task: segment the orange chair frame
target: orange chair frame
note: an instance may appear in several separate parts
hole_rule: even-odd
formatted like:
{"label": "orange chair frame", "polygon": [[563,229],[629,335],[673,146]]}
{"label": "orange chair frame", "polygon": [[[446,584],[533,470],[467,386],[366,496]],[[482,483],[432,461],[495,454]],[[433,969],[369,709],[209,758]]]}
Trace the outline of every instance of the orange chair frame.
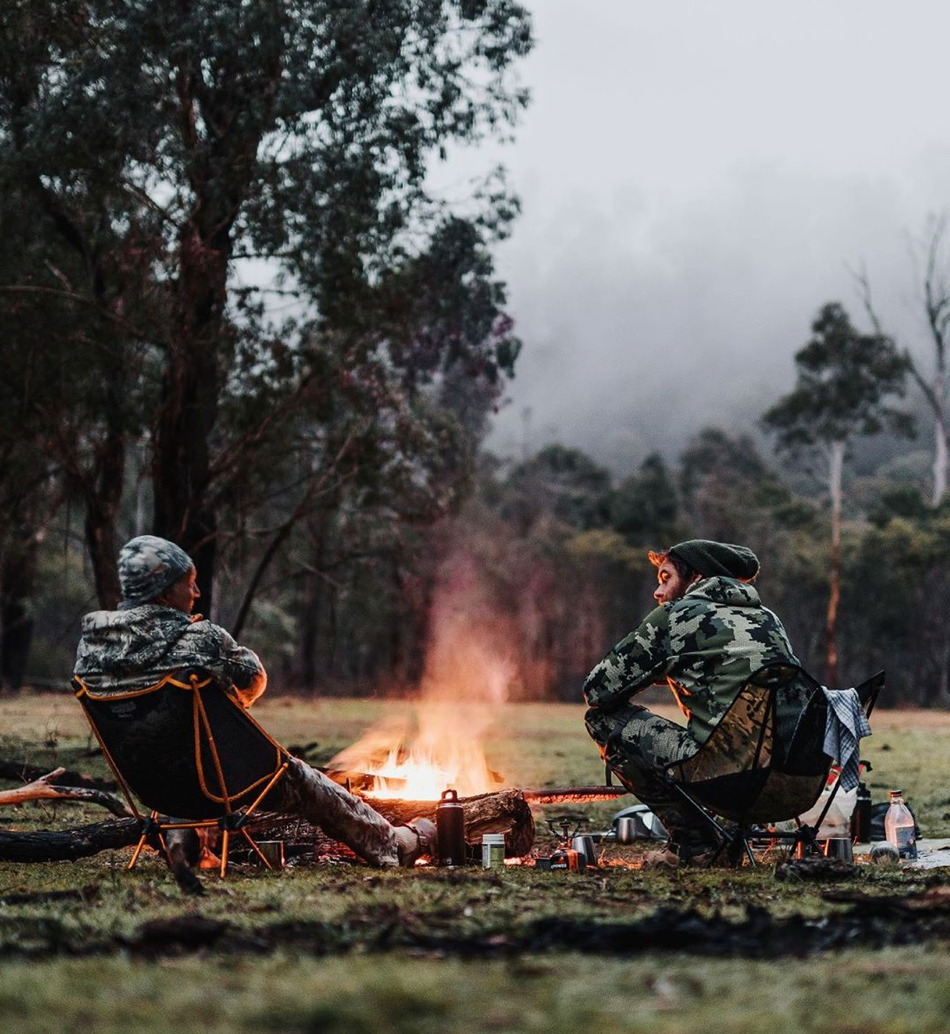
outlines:
{"label": "orange chair frame", "polygon": [[[176,670],[148,687],[123,693],[96,694],[76,675],[72,679],[77,699],[83,705],[83,699],[116,701],[145,695],[170,686],[193,693],[194,722],[195,732],[194,746],[200,774],[199,740],[200,730],[204,730],[223,796],[221,802],[225,809],[225,816],[205,820],[167,821],[154,809],[144,816],[136,804],[134,796],[106,744],[89,710],[83,706],[83,711],[124,796],[132,813],[141,825],[141,834],[126,870],[134,869],[149,838],[155,835],[161,853],[169,865],[170,858],[164,831],[176,829],[204,829],[216,827],[222,830],[220,878],[226,878],[231,832],[240,833],[267,869],[274,868],[244,826],[265,797],[286,773],[289,762],[283,762],[251,804],[233,810],[231,796],[228,792],[220,758],[205,708],[199,691],[215,681],[210,675],[202,681],[194,672],[190,673],[188,683],[178,679]],[[245,711],[245,716],[268,741],[284,754],[284,749]],[[212,796],[199,775],[205,796]]]}

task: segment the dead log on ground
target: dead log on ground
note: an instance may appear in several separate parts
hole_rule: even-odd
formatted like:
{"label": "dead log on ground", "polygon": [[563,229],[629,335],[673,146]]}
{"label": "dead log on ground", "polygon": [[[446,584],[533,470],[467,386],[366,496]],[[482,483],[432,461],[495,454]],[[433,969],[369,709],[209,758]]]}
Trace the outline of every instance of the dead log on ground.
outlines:
{"label": "dead log on ground", "polygon": [[131,816],[131,812],[125,804],[110,794],[96,788],[64,786],[59,782],[66,770],[61,767],[41,776],[33,781],[15,789],[0,791],[0,806],[13,806],[35,800],[76,801],[96,804],[106,808],[114,815],[122,818]]}
{"label": "dead log on ground", "polygon": [[[0,759],[0,779],[20,781],[27,780],[34,780],[44,775],[49,769],[23,762],[6,759]],[[114,790],[118,788],[114,781],[88,775],[80,772],[63,769],[55,784],[73,787],[93,788],[100,790]]]}
{"label": "dead log on ground", "polygon": [[138,840],[140,833],[140,821],[131,817],[98,823],[60,831],[19,832],[0,830],[0,861],[27,862],[39,862],[69,860],[90,856],[105,850],[121,848],[132,845]]}

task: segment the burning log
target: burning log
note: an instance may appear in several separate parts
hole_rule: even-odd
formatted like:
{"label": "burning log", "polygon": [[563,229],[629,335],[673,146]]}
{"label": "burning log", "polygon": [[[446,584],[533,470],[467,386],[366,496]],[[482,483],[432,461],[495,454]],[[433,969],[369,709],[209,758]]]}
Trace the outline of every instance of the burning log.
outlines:
{"label": "burning log", "polygon": [[527,803],[540,805],[570,803],[588,803],[614,800],[631,792],[623,786],[613,786],[597,785],[595,786],[577,786],[531,789],[525,789],[523,793]]}
{"label": "burning log", "polygon": [[[506,857],[518,857],[528,854],[533,846],[535,829],[532,814],[523,792],[517,789],[507,789],[501,791],[460,798],[465,820],[465,840],[470,845],[480,844],[482,835],[486,833],[505,833]],[[371,800],[371,805],[395,825],[403,824],[418,816],[435,820],[437,801],[410,801],[395,799]]]}
{"label": "burning log", "polygon": [[[466,842],[476,851],[484,833],[504,833],[506,838],[506,857],[519,857],[529,853],[534,843],[534,821],[523,792],[517,789],[507,789],[498,792],[460,798],[464,813]],[[269,813],[259,816],[252,825],[255,838],[284,840],[289,856],[316,854],[340,858],[354,857],[346,847],[331,840],[318,828],[299,818]],[[419,816],[435,820],[437,801],[413,801],[392,798],[367,800],[369,804],[395,825],[404,824]]]}

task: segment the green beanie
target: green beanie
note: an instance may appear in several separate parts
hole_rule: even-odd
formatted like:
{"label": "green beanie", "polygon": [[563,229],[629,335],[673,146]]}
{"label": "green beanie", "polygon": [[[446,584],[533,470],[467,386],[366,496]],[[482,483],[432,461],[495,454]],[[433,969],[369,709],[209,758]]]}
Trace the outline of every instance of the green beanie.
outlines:
{"label": "green beanie", "polygon": [[703,577],[724,576],[746,581],[752,579],[758,574],[760,565],[756,556],[751,550],[744,546],[707,540],[697,539],[682,542],[670,548],[667,552],[683,561]]}

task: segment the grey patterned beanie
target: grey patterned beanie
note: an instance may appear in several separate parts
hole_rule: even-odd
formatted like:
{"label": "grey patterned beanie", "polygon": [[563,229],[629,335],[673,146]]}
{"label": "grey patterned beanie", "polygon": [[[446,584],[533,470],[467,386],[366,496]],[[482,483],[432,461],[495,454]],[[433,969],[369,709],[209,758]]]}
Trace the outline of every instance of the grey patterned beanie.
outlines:
{"label": "grey patterned beanie", "polygon": [[152,601],[190,571],[194,565],[187,553],[174,543],[161,537],[143,535],[134,538],[123,546],[118,557],[118,571],[122,595],[119,609],[130,609]]}

